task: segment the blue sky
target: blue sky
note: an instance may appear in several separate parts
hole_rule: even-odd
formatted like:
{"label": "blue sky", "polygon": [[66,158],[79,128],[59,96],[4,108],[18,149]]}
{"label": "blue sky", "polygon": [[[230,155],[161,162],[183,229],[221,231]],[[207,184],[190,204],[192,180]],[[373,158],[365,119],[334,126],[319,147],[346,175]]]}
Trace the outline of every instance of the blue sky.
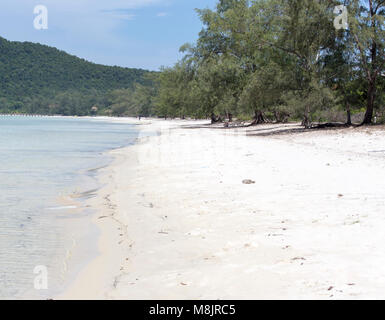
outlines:
{"label": "blue sky", "polygon": [[[180,58],[179,47],[186,42],[194,42],[202,26],[193,8],[214,8],[217,0],[1,0],[0,7],[0,35],[8,40],[37,42],[55,47],[93,62],[102,64],[158,70],[160,66],[171,66]],[[48,9],[48,30],[36,30],[33,26],[34,15],[33,10],[36,5],[45,5]]]}

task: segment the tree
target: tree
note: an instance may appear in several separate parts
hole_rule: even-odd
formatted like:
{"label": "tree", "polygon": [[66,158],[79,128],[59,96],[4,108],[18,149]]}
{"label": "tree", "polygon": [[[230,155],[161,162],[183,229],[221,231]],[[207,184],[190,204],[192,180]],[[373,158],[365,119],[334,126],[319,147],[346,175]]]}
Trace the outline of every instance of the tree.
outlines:
{"label": "tree", "polygon": [[133,90],[131,89],[117,89],[119,90],[114,90],[110,92],[108,97],[109,101],[109,107],[108,107],[111,111],[112,115],[116,116],[131,115],[136,115],[137,113],[137,109],[135,105],[133,104],[132,100]]}
{"label": "tree", "polygon": [[[371,122],[374,110],[380,109],[380,105],[385,99],[385,94],[380,94],[385,86],[384,26],[385,1],[363,0],[344,1],[349,10],[350,30],[335,30],[335,7],[342,2],[334,0],[219,0],[215,9],[197,10],[203,26],[196,44],[186,44],[181,49],[186,56],[173,67],[164,69],[160,76],[160,86],[156,112],[161,115],[210,117],[213,123],[226,118],[231,121],[235,116],[252,115],[255,124],[263,122],[270,117],[278,121],[287,121],[289,117],[301,121],[306,128],[311,128],[314,120],[322,121],[339,116],[342,110],[346,111],[346,124],[352,124],[352,113],[361,109],[364,98],[367,104],[364,123]],[[367,82],[366,94],[363,94],[363,79]]]}
{"label": "tree", "polygon": [[303,106],[303,125],[309,129],[312,124],[311,113],[315,111],[315,107],[324,106],[319,104],[312,104],[318,97],[324,103],[329,101],[330,95],[321,76],[321,69],[320,58],[326,54],[329,47],[333,42],[334,29],[332,22],[332,14],[334,7],[332,1],[322,0],[293,0],[289,1],[279,0],[273,1],[257,1],[254,8],[256,14],[255,33],[258,37],[256,41],[260,47],[270,47],[275,51],[283,54],[278,61],[283,69],[292,75],[291,87],[288,102]]}
{"label": "tree", "polygon": [[371,124],[374,112],[377,89],[378,80],[384,73],[385,55],[385,1],[379,0],[355,0],[349,1],[350,23],[350,30],[356,46],[355,52],[363,78],[367,81],[367,100],[366,111],[363,124]]}

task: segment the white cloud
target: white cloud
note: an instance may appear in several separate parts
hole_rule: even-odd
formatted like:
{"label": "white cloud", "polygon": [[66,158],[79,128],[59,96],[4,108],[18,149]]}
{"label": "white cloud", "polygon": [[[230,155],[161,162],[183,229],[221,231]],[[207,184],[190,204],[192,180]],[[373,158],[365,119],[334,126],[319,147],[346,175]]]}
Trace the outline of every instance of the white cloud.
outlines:
{"label": "white cloud", "polygon": [[111,17],[122,20],[132,20],[134,19],[136,15],[135,14],[131,14],[127,13],[128,14],[121,13],[123,14],[117,13],[111,13]]}
{"label": "white cloud", "polygon": [[108,0],[110,1],[102,0],[15,0],[1,0],[1,8],[23,8],[33,7],[40,4],[45,5],[54,9],[63,9],[66,11],[71,11],[75,10],[84,9],[91,11],[103,10],[120,9],[136,9],[152,5],[159,5],[170,2],[166,0]]}
{"label": "white cloud", "polygon": [[157,15],[157,17],[164,17],[168,16],[168,13],[166,12],[159,12]]}
{"label": "white cloud", "polygon": [[[114,41],[118,42],[118,38],[115,34],[115,30],[122,24],[135,18],[135,10],[155,5],[161,5],[168,2],[169,0],[71,0],[19,0],[24,3],[32,3],[31,8],[35,3],[46,5],[49,13],[49,28],[55,28],[65,33],[71,38],[74,34],[78,39],[82,38],[87,42],[92,40],[105,41],[109,42]],[[3,1],[16,2],[13,0],[0,0]]]}
{"label": "white cloud", "polygon": [[77,9],[75,8],[82,8],[94,11],[100,10],[129,9],[135,9],[144,7],[152,5],[161,4],[165,2],[164,0],[108,0],[110,1],[102,0],[21,0],[23,1],[27,1],[47,3],[47,5],[51,5],[56,7]]}
{"label": "white cloud", "polygon": [[[11,40],[39,42],[47,44],[93,61],[103,63],[109,61],[111,65],[116,62],[110,57],[117,56],[129,56],[136,48],[144,45],[137,38],[137,32],[135,22],[142,13],[137,11],[152,6],[156,8],[167,7],[175,0],[0,0],[0,30],[2,30],[2,36]],[[34,15],[33,10],[36,5],[45,5],[48,9],[48,30],[42,31],[35,30],[33,26]]]}

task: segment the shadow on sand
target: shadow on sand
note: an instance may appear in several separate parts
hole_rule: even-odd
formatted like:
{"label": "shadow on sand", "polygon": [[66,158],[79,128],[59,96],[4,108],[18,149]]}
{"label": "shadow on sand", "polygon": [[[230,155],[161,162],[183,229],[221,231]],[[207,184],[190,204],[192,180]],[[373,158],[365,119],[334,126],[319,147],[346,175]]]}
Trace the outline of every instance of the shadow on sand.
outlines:
{"label": "shadow on sand", "polygon": [[[362,126],[355,124],[349,125],[342,123],[327,123],[323,124],[315,125],[311,128],[305,128],[299,123],[277,124],[261,124],[252,126],[243,124],[237,124],[227,127],[222,124],[209,124],[189,125],[184,125],[180,127],[187,129],[201,129],[220,130],[233,131],[237,130],[242,129],[246,131],[247,136],[258,136],[262,137],[271,136],[287,135],[305,133],[319,131],[331,131],[342,130],[352,128],[362,128]],[[369,127],[376,127],[373,125]]]}

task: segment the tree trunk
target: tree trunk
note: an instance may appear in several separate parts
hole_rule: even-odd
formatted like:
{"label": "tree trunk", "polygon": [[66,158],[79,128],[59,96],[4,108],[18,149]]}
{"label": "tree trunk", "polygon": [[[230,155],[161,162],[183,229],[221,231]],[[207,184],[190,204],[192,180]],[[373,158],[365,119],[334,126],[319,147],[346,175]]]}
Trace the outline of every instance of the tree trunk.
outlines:
{"label": "tree trunk", "polygon": [[217,122],[217,119],[214,113],[211,113],[211,124],[213,124]]}
{"label": "tree trunk", "polygon": [[[363,124],[371,124],[373,116],[374,109],[374,105],[376,94],[376,75],[377,69],[376,71],[377,59],[377,45],[376,41],[372,38],[372,43],[370,51],[371,53],[371,64],[370,71],[368,75],[368,85],[367,104],[367,108],[363,123]],[[376,29],[376,24],[373,18],[376,13],[373,9],[373,4],[370,0],[370,12],[372,19],[372,29],[375,33]]]}
{"label": "tree trunk", "polygon": [[276,110],[273,112],[276,122],[276,123],[280,123],[281,121],[280,122],[280,117],[277,111]]}
{"label": "tree trunk", "polygon": [[222,121],[221,117],[217,117],[213,112],[211,115],[211,124],[216,124],[214,123],[222,122]]}
{"label": "tree trunk", "polygon": [[351,115],[351,111],[350,104],[348,103],[346,103],[347,119],[347,120],[346,124],[350,126],[352,125]]}
{"label": "tree trunk", "polygon": [[262,112],[257,110],[255,111],[254,120],[252,124],[253,125],[265,123],[265,120]]}
{"label": "tree trunk", "polygon": [[306,105],[304,117],[302,124],[306,129],[310,129],[312,126],[310,116],[310,106],[308,105],[307,107]]}
{"label": "tree trunk", "polygon": [[375,79],[370,81],[369,82],[368,92],[367,103],[367,108],[363,123],[361,124],[371,124],[372,122],[373,114],[374,110],[374,106],[376,91],[376,84]]}
{"label": "tree trunk", "polygon": [[274,114],[275,119],[276,123],[287,123],[290,116],[291,115],[287,113],[283,111],[284,112],[279,112],[275,110],[273,114]]}
{"label": "tree trunk", "polygon": [[263,113],[260,111],[255,111],[255,116],[254,114],[253,122],[248,126],[252,126],[264,123],[266,122],[264,118]]}

